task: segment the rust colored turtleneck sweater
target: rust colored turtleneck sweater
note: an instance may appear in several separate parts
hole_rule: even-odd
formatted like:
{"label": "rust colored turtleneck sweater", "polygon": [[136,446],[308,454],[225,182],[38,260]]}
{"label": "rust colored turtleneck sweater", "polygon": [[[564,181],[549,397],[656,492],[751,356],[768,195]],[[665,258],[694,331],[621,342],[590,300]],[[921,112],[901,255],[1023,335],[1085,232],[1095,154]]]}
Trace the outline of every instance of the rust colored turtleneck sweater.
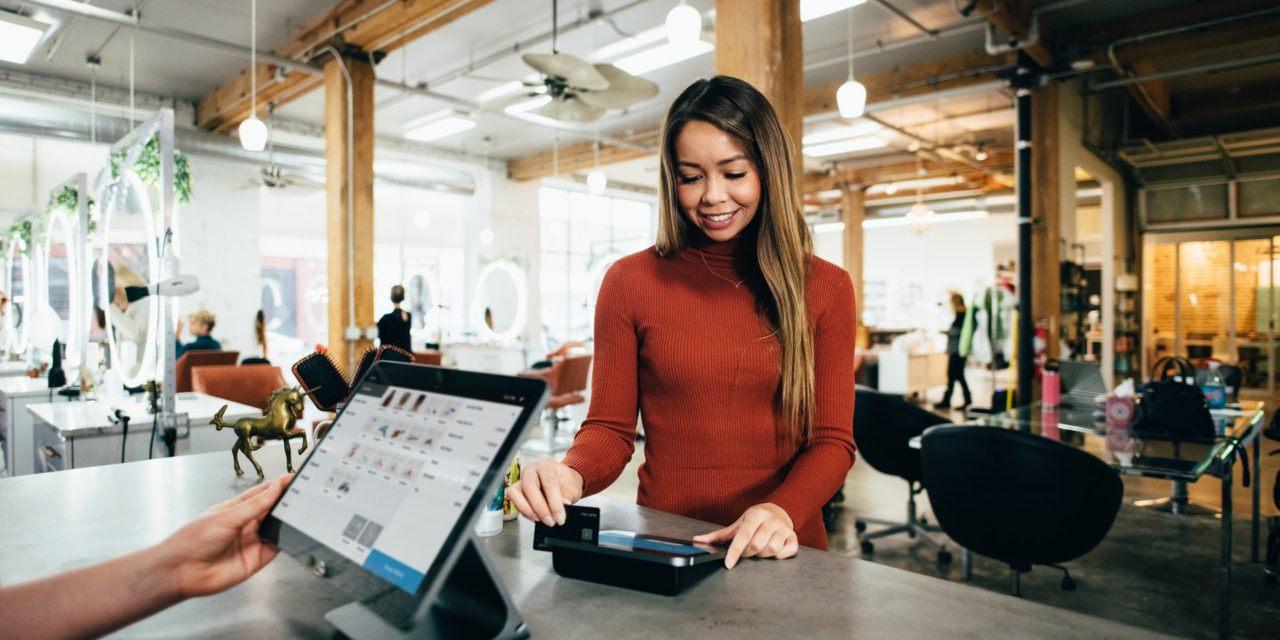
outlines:
{"label": "rust colored turtleneck sweater", "polygon": [[819,511],[842,484],[855,458],[853,445],[855,305],[852,283],[846,271],[814,256],[807,291],[810,320],[815,328],[815,423],[806,448],[777,444],[779,413],[775,401],[780,381],[780,345],[755,309],[756,291],[767,291],[755,259],[755,235],[745,233],[726,243],[705,242],[663,259],[651,248],[618,260],[605,275],[597,303],[594,370],[589,414],[563,462],[582,473],[586,496],[601,491],[616,480],[633,454],[638,411],[645,427],[645,461],[639,470],[638,504],[728,526],[750,506],[771,501],[785,510],[794,522],[800,544],[825,549],[828,543]]}

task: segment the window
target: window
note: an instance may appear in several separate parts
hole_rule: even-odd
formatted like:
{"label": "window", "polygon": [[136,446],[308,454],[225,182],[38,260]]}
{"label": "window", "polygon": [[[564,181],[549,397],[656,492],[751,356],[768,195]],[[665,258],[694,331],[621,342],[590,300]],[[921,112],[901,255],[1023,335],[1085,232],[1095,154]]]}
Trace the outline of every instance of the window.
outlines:
{"label": "window", "polygon": [[582,192],[544,186],[539,193],[540,237],[541,251],[540,267],[541,321],[548,348],[570,340],[591,339],[595,300],[603,274],[616,258],[644,249],[654,242],[656,218],[653,204],[642,200],[592,195]]}

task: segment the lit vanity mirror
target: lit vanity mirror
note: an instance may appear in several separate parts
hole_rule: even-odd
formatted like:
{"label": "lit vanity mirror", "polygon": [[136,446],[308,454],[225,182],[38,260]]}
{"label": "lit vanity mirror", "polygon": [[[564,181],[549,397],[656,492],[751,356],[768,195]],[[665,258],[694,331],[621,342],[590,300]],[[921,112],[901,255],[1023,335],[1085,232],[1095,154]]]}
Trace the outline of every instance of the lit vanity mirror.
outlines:
{"label": "lit vanity mirror", "polygon": [[155,224],[147,189],[132,172],[127,172],[118,181],[106,187],[101,227],[102,243],[101,254],[94,266],[93,271],[97,291],[94,297],[99,316],[103,320],[111,365],[126,386],[138,386],[147,380],[155,377],[159,334],[158,320],[159,300],[148,295],[147,284],[157,279],[156,237]]}
{"label": "lit vanity mirror", "polygon": [[494,262],[486,266],[478,277],[475,297],[471,310],[472,323],[481,337],[487,340],[508,341],[518,337],[524,329],[527,307],[526,275],[520,267],[510,262]]}
{"label": "lit vanity mirror", "polygon": [[29,309],[28,301],[31,291],[31,270],[26,241],[16,234],[10,238],[5,262],[5,280],[10,302],[5,312],[4,320],[7,337],[3,346],[7,353],[14,357],[24,355],[28,347],[29,323],[24,321]]}
{"label": "lit vanity mirror", "polygon": [[[79,363],[81,345],[68,338],[73,335],[72,327],[79,327],[82,320],[77,317],[75,300],[80,300],[80,281],[75,248],[77,244],[70,220],[63,210],[54,210],[48,219],[44,246],[45,272],[45,301],[56,317],[56,327],[49,327],[43,333],[57,336],[66,346],[67,362]],[[36,344],[36,348],[48,350],[52,345]]]}

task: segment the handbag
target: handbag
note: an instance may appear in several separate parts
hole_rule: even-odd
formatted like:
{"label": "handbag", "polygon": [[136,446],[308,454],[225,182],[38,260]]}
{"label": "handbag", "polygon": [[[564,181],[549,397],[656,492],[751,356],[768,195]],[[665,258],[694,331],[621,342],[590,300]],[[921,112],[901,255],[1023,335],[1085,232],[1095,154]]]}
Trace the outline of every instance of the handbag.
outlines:
{"label": "handbag", "polygon": [[1141,438],[1177,440],[1213,440],[1216,435],[1215,425],[1201,390],[1195,383],[1194,366],[1184,358],[1174,356],[1161,358],[1152,369],[1152,379],[1141,386],[1141,400],[1134,425],[1134,434]]}

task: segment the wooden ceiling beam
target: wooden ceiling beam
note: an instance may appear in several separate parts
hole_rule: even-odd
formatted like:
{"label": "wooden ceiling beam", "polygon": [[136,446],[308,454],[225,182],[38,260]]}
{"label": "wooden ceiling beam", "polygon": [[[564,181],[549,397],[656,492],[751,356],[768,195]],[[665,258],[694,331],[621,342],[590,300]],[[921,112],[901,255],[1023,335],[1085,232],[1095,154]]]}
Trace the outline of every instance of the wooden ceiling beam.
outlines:
{"label": "wooden ceiling beam", "polygon": [[1272,81],[1265,81],[1255,84],[1243,85],[1228,92],[1214,90],[1174,95],[1172,113],[1174,121],[1181,123],[1201,121],[1226,116],[1231,114],[1266,109],[1280,109],[1280,82]]}
{"label": "wooden ceiling beam", "polygon": [[[453,0],[402,0],[379,9],[367,0],[342,0],[298,32],[289,42],[276,49],[277,55],[308,63],[324,46],[332,44],[340,50],[353,48],[361,51],[386,53],[395,50],[492,2],[492,0],[474,0],[464,3]],[[241,72],[200,100],[197,105],[196,125],[207,130],[225,132],[233,129],[250,114],[250,89],[248,72]],[[274,65],[262,63],[257,68],[259,105],[274,102],[279,106],[304,95],[320,85],[320,75],[295,70],[281,75]]]}
{"label": "wooden ceiling beam", "polygon": [[[585,142],[562,147],[556,152],[545,152],[514,159],[508,162],[508,179],[522,181],[546,177],[556,174],[569,174],[586,169],[592,169],[596,164],[596,155],[594,149],[595,142]],[[599,164],[603,166],[649,156],[654,154],[639,147],[653,148],[658,146],[660,130],[655,128],[622,136],[622,140],[636,144],[636,147],[616,145],[602,144],[599,153]]]}
{"label": "wooden ceiling beam", "polygon": [[[867,89],[869,105],[894,99],[914,96],[980,84],[998,79],[1000,71],[1015,63],[1017,57],[1012,53],[994,57],[981,50],[975,50],[941,60],[903,67],[857,77]],[[837,111],[836,92],[844,80],[835,83],[806,89],[804,96],[804,112],[806,116]]]}
{"label": "wooden ceiling beam", "polygon": [[[975,172],[975,167],[969,163],[951,160],[939,161],[925,158],[919,165],[916,160],[892,162],[880,165],[843,169],[835,172],[809,173],[803,177],[802,193],[810,194],[822,191],[843,188],[848,185],[869,185],[926,178],[969,175]],[[1008,150],[991,150],[986,160],[977,164],[987,171],[992,172],[1012,169],[1015,154]],[[918,169],[922,166],[925,171],[922,176]]]}
{"label": "wooden ceiling beam", "polygon": [[1130,18],[1109,22],[1088,24],[1060,33],[1061,41],[1070,43],[1086,52],[1098,50],[1101,55],[1094,58],[1098,63],[1107,62],[1105,49],[1109,44],[1128,38],[1201,23],[1228,16],[1245,14],[1256,11],[1275,7],[1275,0],[1213,0],[1185,4],[1177,7],[1163,8],[1158,11],[1142,12]]}

